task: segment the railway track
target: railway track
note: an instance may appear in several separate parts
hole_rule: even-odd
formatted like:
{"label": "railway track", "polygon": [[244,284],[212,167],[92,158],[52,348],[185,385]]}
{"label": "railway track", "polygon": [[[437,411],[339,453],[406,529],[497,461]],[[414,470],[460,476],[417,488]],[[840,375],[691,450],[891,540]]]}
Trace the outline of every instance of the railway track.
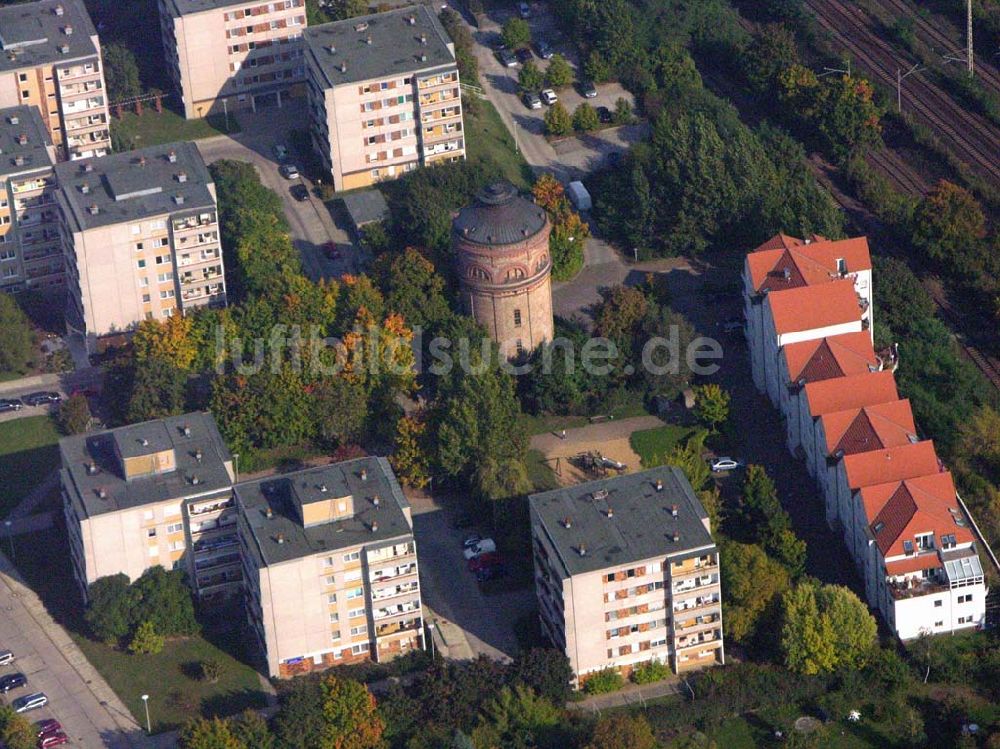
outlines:
{"label": "railway track", "polygon": [[[994,358],[985,354],[975,346],[967,342],[962,335],[957,333],[956,338],[960,346],[968,358],[975,364],[997,389],[1000,389],[1000,363]],[[960,331],[962,327],[962,322],[936,284],[925,282],[924,287],[936,304],[954,331]]]}
{"label": "railway track", "polygon": [[[932,85],[917,78],[910,78],[908,84],[907,107],[918,113],[921,119],[947,141],[956,155],[1000,186],[1000,133],[991,123],[966,111],[947,95]],[[833,36],[872,75],[884,84],[896,87],[896,69],[913,64],[903,59],[899,52],[877,36],[869,26],[869,20],[856,8],[848,7],[838,0],[807,0],[807,4],[814,14],[820,26]],[[962,133],[975,135],[970,138]]]}
{"label": "railway track", "polygon": [[868,157],[873,166],[881,171],[899,188],[908,193],[920,196],[925,195],[929,190],[929,186],[920,174],[907,165],[895,152],[887,149],[871,150]]}

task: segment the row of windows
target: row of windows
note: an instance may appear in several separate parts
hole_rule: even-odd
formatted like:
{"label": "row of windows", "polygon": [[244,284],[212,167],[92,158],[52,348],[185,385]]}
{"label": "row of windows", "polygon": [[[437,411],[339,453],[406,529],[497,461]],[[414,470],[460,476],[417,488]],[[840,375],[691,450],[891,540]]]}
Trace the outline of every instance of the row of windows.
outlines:
{"label": "row of windows", "polygon": [[400,86],[410,86],[412,82],[412,77],[407,77],[400,80],[382,81],[359,86],[359,95],[361,95],[394,89]]}
{"label": "row of windows", "polygon": [[225,21],[238,20],[255,15],[261,15],[278,11],[291,9],[295,7],[302,7],[304,0],[276,0],[276,1],[256,6],[252,6],[225,13],[224,17]]}
{"label": "row of windows", "polygon": [[413,102],[413,94],[406,94],[375,101],[365,102],[360,105],[360,112],[369,112],[376,111],[382,108],[388,108]]}

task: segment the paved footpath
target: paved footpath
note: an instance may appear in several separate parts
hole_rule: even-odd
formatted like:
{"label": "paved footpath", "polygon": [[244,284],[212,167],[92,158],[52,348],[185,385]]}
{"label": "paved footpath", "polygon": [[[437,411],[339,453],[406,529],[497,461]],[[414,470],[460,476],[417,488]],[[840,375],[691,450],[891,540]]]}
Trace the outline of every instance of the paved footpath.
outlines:
{"label": "paved footpath", "polygon": [[[26,715],[32,720],[53,716],[63,724],[75,748],[148,749],[173,745],[149,740],[121,701],[88,661],[63,628],[55,623],[36,594],[29,588],[6,556],[0,553],[0,647],[12,650],[17,658],[15,668],[28,676],[30,690],[44,692],[50,700],[49,706]],[[74,584],[67,579],[66,586]]]}
{"label": "paved footpath", "polygon": [[660,427],[665,424],[660,418],[650,415],[600,422],[566,430],[565,437],[549,432],[532,436],[529,447],[547,454],[561,448],[573,445],[626,438],[636,431]]}
{"label": "paved footpath", "polygon": [[596,713],[605,709],[638,705],[642,706],[647,701],[675,694],[679,694],[683,688],[680,677],[674,676],[662,681],[645,685],[628,684],[621,689],[612,693],[595,695],[587,697],[582,700],[567,703],[567,709],[583,710]]}

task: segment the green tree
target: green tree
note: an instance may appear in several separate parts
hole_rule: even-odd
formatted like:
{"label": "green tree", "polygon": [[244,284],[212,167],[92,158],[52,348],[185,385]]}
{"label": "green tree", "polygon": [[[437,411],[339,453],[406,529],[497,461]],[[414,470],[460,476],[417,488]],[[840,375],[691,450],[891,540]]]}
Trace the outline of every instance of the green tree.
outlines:
{"label": "green tree", "polygon": [[729,414],[730,394],[714,382],[694,387],[695,395],[695,413],[698,419],[713,431],[717,430],[728,418]]}
{"label": "green tree", "polygon": [[594,49],[588,56],[583,66],[583,72],[587,79],[596,83],[606,82],[612,78],[612,71],[602,56]]}
{"label": "green tree", "polygon": [[137,598],[133,611],[133,621],[151,624],[155,632],[165,636],[183,636],[196,634],[200,629],[195,615],[191,592],[184,580],[184,574],[180,569],[168,571],[158,565],[146,570],[131,586]]}
{"label": "green tree", "polygon": [[616,100],[613,115],[613,120],[616,125],[627,125],[632,123],[634,119],[632,104],[625,97],[620,97]]}
{"label": "green tree", "polygon": [[178,748],[183,749],[248,749],[247,745],[240,741],[233,733],[229,721],[217,718],[208,719],[202,718],[194,718],[186,723],[182,729],[178,738]]}
{"label": "green tree", "polygon": [[245,749],[276,749],[276,740],[269,728],[267,721],[256,711],[248,709],[242,713],[229,720],[231,732]]}
{"label": "green tree", "polygon": [[282,749],[313,749],[324,745],[326,722],[324,716],[324,695],[317,682],[305,681],[294,685],[291,691],[282,697],[280,708],[274,719],[273,725],[278,747]]}
{"label": "green tree", "polygon": [[181,414],[185,409],[185,390],[187,382],[187,374],[168,359],[152,358],[143,362],[141,366],[134,366],[132,389],[128,396],[126,418],[129,423],[134,423]]}
{"label": "green tree", "polygon": [[986,219],[981,207],[973,195],[963,188],[949,181],[940,180],[934,189],[921,200],[914,215],[912,237],[915,244],[926,252],[931,259],[939,261],[951,260],[957,255],[969,252],[969,248],[977,248],[986,231]]}
{"label": "green tree", "polygon": [[29,320],[17,304],[13,296],[4,292],[0,292],[0,372],[23,373],[29,370],[34,351],[34,335]]}
{"label": "green tree", "polygon": [[36,749],[36,732],[28,720],[16,713],[14,709],[7,705],[0,705],[0,742],[8,749]]}
{"label": "green tree", "polygon": [[550,60],[545,72],[545,82],[549,87],[558,89],[570,85],[573,80],[573,70],[566,58],[559,54],[554,54]]}
{"label": "green tree", "polygon": [[568,659],[562,651],[549,648],[532,648],[528,650],[522,650],[512,665],[512,676],[514,680],[521,683],[535,691],[540,696],[548,699],[556,705],[564,704],[570,695],[573,675]]}
{"label": "green tree", "polygon": [[85,432],[90,424],[91,414],[87,397],[80,393],[72,395],[61,404],[57,419],[61,430],[64,434],[71,435],[81,434]]}
{"label": "green tree", "polygon": [[426,430],[426,421],[422,414],[415,416],[405,416],[397,422],[396,434],[393,452],[390,458],[395,473],[405,485],[421,489],[428,484],[430,477],[432,449]]}
{"label": "green tree", "polygon": [[720,548],[723,592],[724,597],[726,634],[738,642],[748,642],[765,622],[777,603],[790,585],[789,574],[781,564],[767,556],[761,546],[727,541]]}
{"label": "green tree", "polygon": [[582,132],[590,132],[599,128],[600,122],[596,110],[586,102],[582,102],[575,110],[573,116],[573,125],[576,130]]}
{"label": "green tree", "polygon": [[204,681],[212,683],[217,683],[222,674],[222,665],[218,660],[212,659],[207,659],[200,662],[199,666],[200,672],[200,678]]}
{"label": "green tree", "polygon": [[534,62],[529,60],[525,62],[518,74],[518,81],[519,89],[523,92],[536,92],[542,89],[545,78],[543,73]]}
{"label": "green tree", "polygon": [[376,701],[364,684],[348,679],[341,679],[329,674],[321,682],[321,690],[323,695],[322,710],[324,725],[322,746],[328,746],[334,749],[378,749],[383,746],[384,723],[376,708]]}
{"label": "green tree", "polygon": [[600,718],[595,723],[591,739],[584,749],[657,749],[658,745],[650,725],[645,716],[640,713],[632,714],[624,712],[616,712]]}
{"label": "green tree", "polygon": [[548,745],[559,726],[561,715],[560,710],[547,700],[538,696],[530,689],[520,684],[512,688],[504,687],[496,698],[487,703],[482,712],[479,723],[472,734],[473,743],[480,749],[499,747],[506,749],[531,749],[535,747]]}
{"label": "green tree", "polygon": [[112,103],[139,96],[142,92],[138,67],[136,62],[136,58],[130,50],[119,44],[102,45],[103,66],[108,90],[108,98]]}
{"label": "green tree", "polygon": [[583,685],[583,691],[589,694],[603,694],[617,691],[623,687],[625,683],[620,673],[615,669],[609,667],[593,673],[589,675]]}
{"label": "green tree", "polygon": [[635,667],[630,675],[631,680],[635,683],[641,685],[654,683],[669,678],[672,674],[670,667],[666,664],[658,660],[653,659],[640,664]]}
{"label": "green tree", "polygon": [[317,433],[329,446],[339,446],[356,442],[361,438],[368,413],[368,398],[362,385],[359,381],[340,376],[330,376],[322,379],[312,387],[314,415]]}
{"label": "green tree", "polygon": [[781,73],[789,67],[800,62],[794,35],[789,28],[781,24],[767,24],[760,29],[759,33],[755,34],[744,52],[744,67],[751,83],[760,93],[769,94],[774,90]]}
{"label": "green tree", "polygon": [[435,269],[433,263],[416,248],[408,247],[402,253],[385,255],[376,266],[375,275],[385,296],[385,305],[388,310],[400,314],[411,328],[419,326],[425,329],[435,328],[452,314],[445,291],[446,281]]}
{"label": "green tree", "polygon": [[572,133],[572,119],[562,103],[557,100],[546,112],[543,119],[546,133],[553,136],[563,136]]}
{"label": "green tree", "polygon": [[816,674],[831,671],[842,666],[857,667],[864,664],[871,655],[876,641],[877,625],[864,603],[846,587],[829,585],[820,586],[812,582],[804,582],[786,592],[782,599],[783,614],[780,635],[780,643],[786,665],[790,670],[804,674]]}
{"label": "green tree", "polygon": [[367,0],[330,0],[326,8],[331,20],[344,20],[369,13],[369,6]]}
{"label": "green tree", "polygon": [[137,602],[135,592],[131,590],[128,576],[120,573],[115,575],[102,577],[91,583],[88,589],[88,599],[84,617],[90,631],[96,639],[106,643],[115,643],[128,635],[132,627],[132,613]]}
{"label": "green tree", "polygon": [[502,26],[501,37],[504,44],[508,49],[514,50],[529,46],[531,42],[531,32],[529,24],[525,20],[514,17],[507,20]]}
{"label": "green tree", "polygon": [[846,157],[853,148],[863,145],[875,145],[881,142],[881,111],[874,99],[874,88],[870,82],[860,77],[845,76],[838,78],[830,76],[825,81],[819,103],[818,128],[827,138],[831,151],[840,158]]}
{"label": "green tree", "polygon": [[138,627],[133,635],[128,647],[129,652],[133,654],[147,654],[154,655],[161,652],[165,644],[165,638],[157,632],[152,622],[148,621],[143,621]]}

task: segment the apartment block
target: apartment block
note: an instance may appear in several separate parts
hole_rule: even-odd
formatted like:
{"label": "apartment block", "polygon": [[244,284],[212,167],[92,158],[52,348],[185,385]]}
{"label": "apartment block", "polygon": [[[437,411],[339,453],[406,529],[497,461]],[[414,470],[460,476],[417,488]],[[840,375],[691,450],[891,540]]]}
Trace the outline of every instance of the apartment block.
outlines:
{"label": "apartment block", "polygon": [[349,190],[396,177],[422,166],[465,158],[465,148],[459,75],[451,40],[432,11],[422,5],[311,27],[304,33],[311,139],[337,190]]}
{"label": "apartment block", "polygon": [[307,24],[305,0],[159,0],[160,29],[167,67],[182,102],[185,118],[200,118],[209,114],[281,104],[290,97],[302,94],[305,75],[303,60],[302,34]]}
{"label": "apartment block", "polygon": [[56,166],[68,288],[67,325],[71,334],[82,336],[89,351],[99,350],[110,342],[118,342],[143,319],[162,319],[206,306],[225,306],[226,296],[214,183],[194,143],[180,142]]}
{"label": "apartment block", "polygon": [[56,186],[54,176],[55,151],[41,117],[35,108],[24,105],[0,110],[0,291],[15,292],[27,289],[50,290],[63,288],[65,281],[64,262],[55,197]]}
{"label": "apartment block", "polygon": [[[867,241],[864,237],[833,241],[817,236],[801,239],[778,234],[746,256],[743,278],[743,294],[746,323],[745,331],[751,351],[752,372],[755,385],[760,392],[768,392],[774,403],[778,404],[775,385],[768,386],[769,378],[777,382],[773,372],[777,349],[787,343],[858,330],[871,330],[871,260]],[[831,299],[804,307],[802,302],[813,297],[802,289],[849,280],[856,295],[856,313],[850,321],[858,320],[860,327],[839,324],[837,330],[817,330],[821,327],[828,328],[831,320],[838,317],[835,307],[844,315],[846,294],[842,289],[831,293]],[[798,294],[790,296],[780,306],[790,312],[787,329],[776,332],[783,340],[771,340],[775,335],[774,324],[766,321],[767,300],[773,293],[798,289]]]}
{"label": "apartment block", "polygon": [[681,471],[673,467],[662,468],[585,483],[529,496],[535,583],[542,629],[555,646],[566,653],[579,684],[591,674],[609,667],[626,675],[638,665],[653,660],[668,664],[678,673],[724,663],[719,556],[710,532],[710,519]]}
{"label": "apartment block", "polygon": [[223,599],[239,590],[241,579],[233,493],[233,460],[210,413],[192,413],[101,432],[64,438],[60,442],[62,499],[75,579],[86,601],[88,586],[100,577],[123,573],[134,581],[148,568],[159,565],[169,569],[184,569],[200,600]]}
{"label": "apartment block", "polygon": [[0,7],[0,108],[24,105],[36,108],[61,160],[102,156],[111,152],[107,95],[98,35],[81,0],[37,0],[33,2]]}
{"label": "apartment block", "polygon": [[416,545],[413,535],[410,507],[386,459],[364,458],[236,485],[239,514],[239,538],[243,557],[247,617],[266,656],[270,676],[286,677],[369,658],[381,663],[423,646],[423,623]]}

